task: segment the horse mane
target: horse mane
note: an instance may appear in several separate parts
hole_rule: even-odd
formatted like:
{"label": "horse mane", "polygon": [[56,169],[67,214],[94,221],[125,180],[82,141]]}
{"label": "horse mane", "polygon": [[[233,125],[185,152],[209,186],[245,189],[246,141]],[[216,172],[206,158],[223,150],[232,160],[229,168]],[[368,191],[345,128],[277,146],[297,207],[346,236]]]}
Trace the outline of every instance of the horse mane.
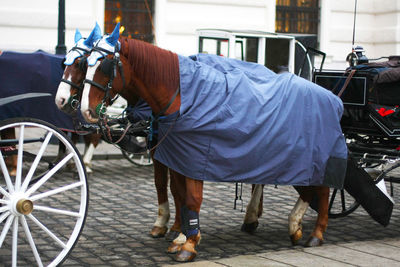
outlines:
{"label": "horse mane", "polygon": [[143,83],[147,86],[155,88],[162,86],[175,91],[179,85],[179,62],[177,54],[167,50],[162,49],[158,47],[143,41],[122,37],[120,38],[121,46],[121,55],[126,57],[131,65],[136,77],[140,77]]}

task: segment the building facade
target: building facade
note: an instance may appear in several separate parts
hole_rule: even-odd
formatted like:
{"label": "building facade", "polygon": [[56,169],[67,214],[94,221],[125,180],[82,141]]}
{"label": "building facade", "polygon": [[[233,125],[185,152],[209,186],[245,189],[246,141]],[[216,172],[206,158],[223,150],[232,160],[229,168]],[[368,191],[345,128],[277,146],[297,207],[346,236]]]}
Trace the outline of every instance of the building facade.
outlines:
{"label": "building facade", "polygon": [[[320,51],[327,52],[326,67],[333,68],[342,68],[346,66],[345,57],[351,51],[353,35],[354,9],[354,0],[223,0],[122,0],[118,1],[104,0],[65,0],[66,24],[65,40],[68,49],[72,46],[75,29],[79,28],[83,36],[87,35],[97,21],[101,28],[109,32],[119,20],[124,28],[123,35],[152,42],[161,47],[185,55],[197,53],[198,47],[196,28],[211,28],[245,30],[256,30],[272,32],[278,31],[283,32],[311,33],[316,34]],[[39,0],[35,1],[25,0],[3,0],[0,9],[0,31],[3,38],[0,38],[0,51],[32,52],[40,49],[54,54],[57,44],[58,0]],[[396,0],[358,0],[356,21],[355,44],[363,46],[369,58],[400,54],[400,1]]]}

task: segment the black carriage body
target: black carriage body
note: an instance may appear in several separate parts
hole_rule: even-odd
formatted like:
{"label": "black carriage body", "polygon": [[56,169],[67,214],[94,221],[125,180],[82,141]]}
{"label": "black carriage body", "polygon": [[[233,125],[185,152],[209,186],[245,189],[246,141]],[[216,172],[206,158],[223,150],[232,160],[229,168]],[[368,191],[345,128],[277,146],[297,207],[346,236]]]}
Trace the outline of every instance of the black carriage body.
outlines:
{"label": "black carriage body", "polygon": [[[391,147],[400,145],[400,81],[385,83],[376,83],[377,75],[388,68],[359,68],[354,74],[349,81],[341,96],[344,106],[344,111],[341,123],[342,129],[346,137],[359,139],[361,135],[368,136],[368,142],[388,143]],[[342,90],[343,86],[350,75],[350,71],[321,71],[313,73],[313,81],[319,85],[331,91],[336,95]]]}
{"label": "black carriage body", "polygon": [[[400,81],[395,81],[388,83],[376,83],[379,73],[389,68],[359,67],[349,79],[351,69],[344,71],[318,71],[313,74],[313,82],[331,91],[337,95],[341,92],[341,96],[344,106],[344,110],[341,122],[341,127],[346,138],[349,151],[349,155],[352,160],[348,168],[347,179],[344,188],[356,201],[345,200],[345,193],[343,189],[340,193],[340,199],[335,202],[336,190],[331,195],[329,207],[329,217],[334,218],[346,216],[354,211],[360,203],[369,214],[378,222],[386,226],[389,222],[393,207],[393,203],[374,185],[383,180],[390,182],[390,192],[393,197],[393,182],[400,183],[399,177],[393,177],[391,171],[399,167],[400,151]],[[387,163],[392,163],[380,171],[375,170],[375,174],[366,173],[366,170],[385,165]],[[343,85],[348,81],[347,87]],[[380,210],[384,213],[375,212]],[[377,197],[381,201],[376,201]],[[340,206],[334,208],[336,204]],[[369,202],[370,198],[374,201]]]}

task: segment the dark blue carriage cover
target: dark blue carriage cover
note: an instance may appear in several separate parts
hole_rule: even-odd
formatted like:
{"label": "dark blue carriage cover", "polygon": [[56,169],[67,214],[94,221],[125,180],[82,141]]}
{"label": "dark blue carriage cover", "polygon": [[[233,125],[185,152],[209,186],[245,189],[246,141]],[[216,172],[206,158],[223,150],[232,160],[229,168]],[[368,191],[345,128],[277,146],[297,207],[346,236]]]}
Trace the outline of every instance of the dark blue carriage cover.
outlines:
{"label": "dark blue carriage cover", "polygon": [[[17,96],[18,101],[13,102],[0,106],[0,120],[16,117],[32,117],[46,121],[60,128],[73,129],[72,121],[71,117],[60,111],[55,104],[55,97],[59,83],[63,73],[62,62],[64,56],[54,55],[43,52],[27,53],[3,52],[0,57],[0,98]],[[39,97],[30,98],[31,95]],[[39,96],[45,94],[47,96]]]}
{"label": "dark blue carriage cover", "polygon": [[[188,177],[200,180],[223,182],[241,182],[263,184],[302,185],[325,185],[342,189],[346,166],[347,149],[340,125],[343,108],[341,100],[329,91],[315,84],[289,73],[277,74],[261,65],[210,55],[200,54],[190,58],[179,56],[181,95],[181,104],[179,117],[175,120],[177,114],[170,115],[158,123],[161,143],[156,150],[155,158],[169,167]],[[168,132],[166,139],[161,137]]]}

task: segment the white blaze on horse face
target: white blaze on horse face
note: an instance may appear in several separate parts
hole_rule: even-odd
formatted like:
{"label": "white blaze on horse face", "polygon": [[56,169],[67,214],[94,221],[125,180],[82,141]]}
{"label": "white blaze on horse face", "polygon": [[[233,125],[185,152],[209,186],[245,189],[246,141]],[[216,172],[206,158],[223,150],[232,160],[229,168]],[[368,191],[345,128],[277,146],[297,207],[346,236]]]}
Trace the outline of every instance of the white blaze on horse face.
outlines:
{"label": "white blaze on horse face", "polygon": [[[82,95],[81,102],[81,112],[85,120],[89,121],[93,120],[89,111],[90,108],[89,103],[89,96],[91,84],[87,83],[85,83]],[[94,75],[97,69],[100,64],[100,62],[95,62],[97,63],[93,66],[89,66],[87,70],[86,77],[87,80],[93,80]]]}
{"label": "white blaze on horse face", "polygon": [[[59,86],[58,87],[55,99],[55,102],[57,106],[60,110],[63,109],[68,102],[68,100],[70,96],[70,92],[71,86],[68,84],[64,82],[60,82]],[[62,78],[71,82],[70,75],[67,79],[64,73]]]}

